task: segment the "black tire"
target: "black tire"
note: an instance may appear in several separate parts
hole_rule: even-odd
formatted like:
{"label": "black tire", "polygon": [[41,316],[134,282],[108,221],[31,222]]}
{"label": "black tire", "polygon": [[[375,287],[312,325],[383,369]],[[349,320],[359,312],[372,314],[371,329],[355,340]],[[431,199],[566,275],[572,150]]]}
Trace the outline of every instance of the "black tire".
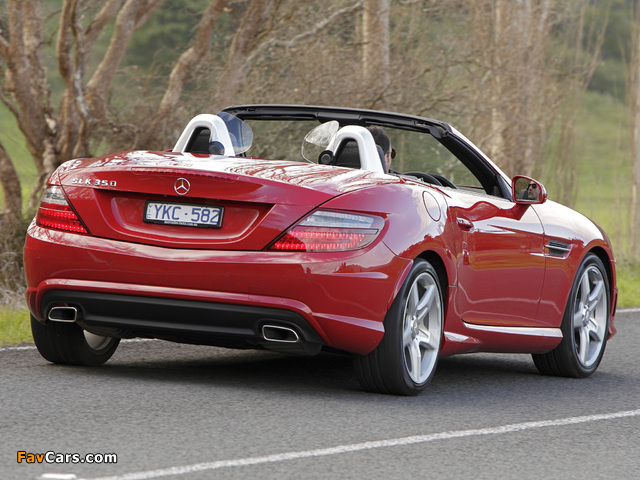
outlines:
{"label": "black tire", "polygon": [[532,355],[535,366],[543,374],[579,378],[587,377],[594,373],[599,365],[605,350],[609,329],[609,320],[611,304],[611,293],[607,273],[603,263],[595,254],[589,254],[583,261],[574,280],[561,325],[563,339],[559,345],[549,353]]}
{"label": "black tire", "polygon": [[442,289],[435,269],[426,261],[417,259],[384,320],[385,334],[377,348],[368,355],[354,355],[354,367],[358,381],[363,389],[371,392],[401,395],[415,395],[422,392],[434,374],[442,342],[444,317],[444,309]]}
{"label": "black tire", "polygon": [[41,323],[31,316],[31,330],[36,347],[43,358],[52,363],[62,364],[92,366],[101,365],[110,359],[119,344],[120,338],[98,336],[90,333],[73,323],[54,322],[50,321],[46,324]]}

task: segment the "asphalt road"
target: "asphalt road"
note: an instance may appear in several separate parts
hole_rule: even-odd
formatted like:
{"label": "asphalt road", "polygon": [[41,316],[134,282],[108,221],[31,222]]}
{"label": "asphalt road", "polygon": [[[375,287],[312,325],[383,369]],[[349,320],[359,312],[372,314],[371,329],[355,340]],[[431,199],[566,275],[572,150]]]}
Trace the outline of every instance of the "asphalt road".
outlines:
{"label": "asphalt road", "polygon": [[[640,478],[640,425],[640,310],[618,313],[618,335],[611,340],[599,370],[591,378],[580,380],[539,376],[529,356],[479,354],[442,359],[429,389],[422,396],[407,398],[363,393],[356,383],[348,357],[328,354],[310,358],[289,357],[267,352],[237,351],[153,341],[123,343],[109,363],[97,368],[53,366],[44,361],[32,346],[0,347],[0,478],[7,480],[48,478],[125,480],[163,478],[180,479],[309,479],[342,478],[372,479],[409,478],[590,478]],[[117,463],[27,463],[27,459],[49,452],[47,459],[61,462],[67,454],[117,454]],[[25,458],[18,464],[19,451]]]}

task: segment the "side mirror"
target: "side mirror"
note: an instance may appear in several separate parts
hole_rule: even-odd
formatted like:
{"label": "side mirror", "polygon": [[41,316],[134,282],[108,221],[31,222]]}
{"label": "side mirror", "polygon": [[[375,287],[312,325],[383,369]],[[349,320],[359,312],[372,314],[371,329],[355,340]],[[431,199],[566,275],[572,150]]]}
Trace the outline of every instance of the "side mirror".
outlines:
{"label": "side mirror", "polygon": [[523,176],[515,176],[512,180],[512,198],[515,203],[520,204],[541,204],[545,202],[547,198],[546,190],[541,183],[529,177]]}

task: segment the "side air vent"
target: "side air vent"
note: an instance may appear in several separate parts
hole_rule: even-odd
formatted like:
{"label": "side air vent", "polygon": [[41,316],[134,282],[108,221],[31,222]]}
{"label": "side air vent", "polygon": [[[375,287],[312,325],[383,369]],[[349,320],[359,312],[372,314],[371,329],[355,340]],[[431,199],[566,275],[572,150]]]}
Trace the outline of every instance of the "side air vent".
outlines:
{"label": "side air vent", "polygon": [[550,240],[546,246],[549,255],[554,257],[567,258],[571,250],[571,246],[566,243],[554,240]]}

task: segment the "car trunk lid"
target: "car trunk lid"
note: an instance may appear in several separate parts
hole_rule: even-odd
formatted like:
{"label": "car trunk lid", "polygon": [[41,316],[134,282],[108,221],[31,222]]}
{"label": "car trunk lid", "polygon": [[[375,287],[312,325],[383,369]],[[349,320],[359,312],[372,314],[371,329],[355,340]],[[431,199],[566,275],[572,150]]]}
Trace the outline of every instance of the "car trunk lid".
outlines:
{"label": "car trunk lid", "polygon": [[59,180],[73,208],[92,234],[98,237],[177,248],[260,250],[269,245],[279,234],[318,206],[338,195],[375,184],[375,173],[312,164],[165,152],[121,152],[103,158],[74,160],[63,165],[59,171]]}

